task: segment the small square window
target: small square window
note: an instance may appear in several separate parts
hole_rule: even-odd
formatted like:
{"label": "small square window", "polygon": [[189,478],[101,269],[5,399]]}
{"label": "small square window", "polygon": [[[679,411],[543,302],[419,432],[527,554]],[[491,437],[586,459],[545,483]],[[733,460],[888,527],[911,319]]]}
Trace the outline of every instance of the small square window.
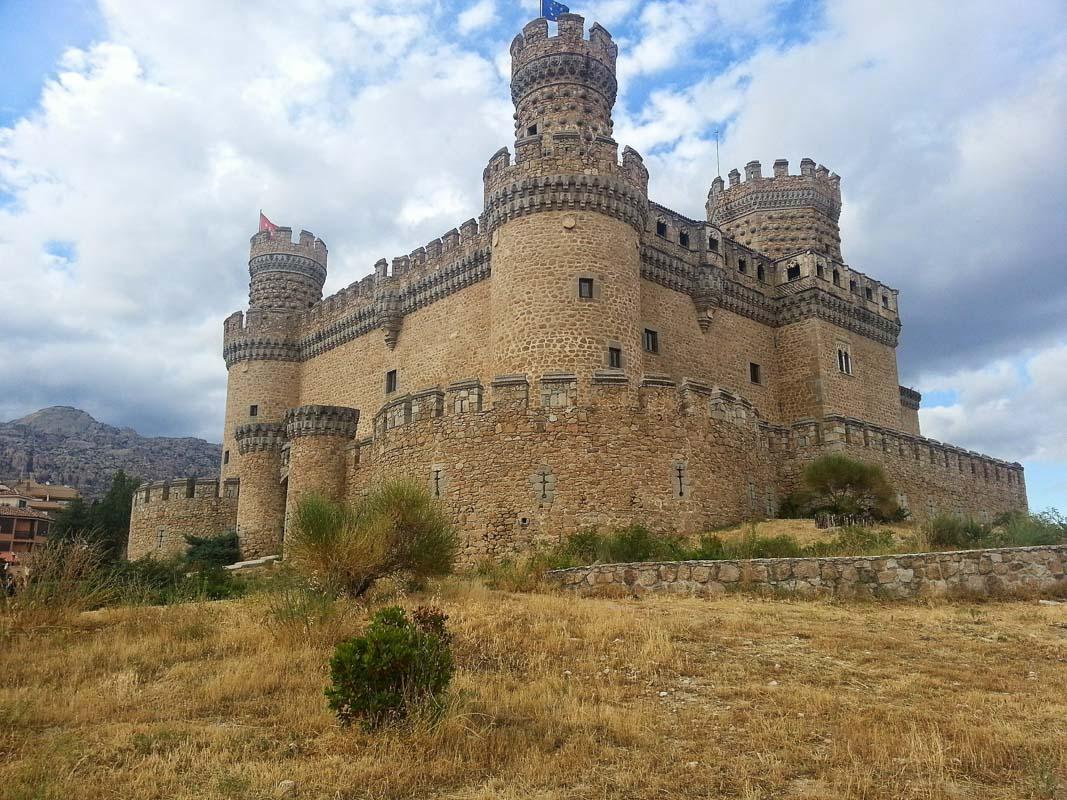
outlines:
{"label": "small square window", "polygon": [[223,464],[228,466],[230,459],[230,451],[225,449],[223,456]]}
{"label": "small square window", "polygon": [[580,299],[592,299],[594,296],[594,282],[593,278],[579,278],[578,283],[578,294]]}
{"label": "small square window", "polygon": [[754,384],[762,384],[761,366],[756,363],[750,363],[750,381]]}
{"label": "small square window", "polygon": [[644,350],[651,353],[659,353],[658,335],[657,331],[649,329],[645,329],[644,334]]}
{"label": "small square window", "polygon": [[665,221],[661,220],[657,220],[656,227],[656,234],[661,238],[667,238],[667,225]]}
{"label": "small square window", "polygon": [[739,259],[737,263],[738,263],[738,271],[743,274],[747,274],[747,263],[745,259]]}
{"label": "small square window", "polygon": [[718,239],[713,236],[709,236],[708,243],[709,250],[717,252],[719,248],[719,243]]}
{"label": "small square window", "polygon": [[254,417],[258,416],[258,405],[251,405],[249,409],[249,416]]}
{"label": "small square window", "polygon": [[397,391],[398,385],[398,379],[397,370],[394,369],[387,372],[385,379],[385,387],[386,395]]}
{"label": "small square window", "polygon": [[794,264],[787,268],[787,281],[793,281],[799,279],[801,274],[801,270],[799,265]]}
{"label": "small square window", "polygon": [[533,136],[537,135],[537,127],[535,124],[534,126],[530,126],[527,131],[527,135],[529,136]]}
{"label": "small square window", "polygon": [[690,243],[689,232],[682,230],[679,235],[679,244],[683,247],[688,248]]}
{"label": "small square window", "polygon": [[608,366],[612,369],[622,369],[622,352],[621,348],[615,347],[608,347]]}

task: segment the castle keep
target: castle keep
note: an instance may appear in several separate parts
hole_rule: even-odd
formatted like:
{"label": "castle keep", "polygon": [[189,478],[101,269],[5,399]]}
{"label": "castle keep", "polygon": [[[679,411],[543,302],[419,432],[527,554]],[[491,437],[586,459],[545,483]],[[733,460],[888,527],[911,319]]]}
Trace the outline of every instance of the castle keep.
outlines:
{"label": "castle keep", "polygon": [[610,527],[639,522],[655,529],[690,532],[775,512],[779,499],[797,486],[804,465],[833,450],[882,465],[915,519],[949,512],[985,517],[1027,506],[1022,467],[921,437],[918,422],[919,394],[898,385],[896,349],[900,326],[897,291],[844,263],[839,237],[840,178],[806,157],[795,174],[782,159],[766,174],[757,160],[712,181],[704,219],[690,219],[648,199],[648,172],[639,154],[612,139],[617,47],[606,29],[565,13],[552,36],[545,18],[530,22],[511,44],[516,143],[493,154],[483,172],[484,208],[480,216],[405,255],[376,263],[372,274],[323,300],[328,247],[312,233],[279,227],[251,237],[249,307],[224,320],[224,355],[229,375],[221,471],[217,480],[187,479],[144,486],[134,501],[129,554],[168,553],[184,548],[183,535],[237,530],[245,558],[282,552],[287,520],[300,497],[312,492],[349,500],[384,479],[404,476],[422,482],[450,511],[462,535],[466,560],[504,556],[591,526]]}

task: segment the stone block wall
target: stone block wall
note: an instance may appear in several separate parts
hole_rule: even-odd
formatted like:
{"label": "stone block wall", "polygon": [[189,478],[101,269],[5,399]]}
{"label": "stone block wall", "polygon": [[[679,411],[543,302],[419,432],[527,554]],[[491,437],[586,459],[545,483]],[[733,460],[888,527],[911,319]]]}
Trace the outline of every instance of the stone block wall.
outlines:
{"label": "stone block wall", "polygon": [[681,593],[713,597],[740,590],[814,596],[862,597],[894,599],[943,595],[958,591],[982,595],[1009,594],[1015,592],[1067,592],[1067,545],[896,555],[892,556],[671,562],[598,565],[548,572],[549,580],[563,589],[585,594],[606,591]]}
{"label": "stone block wall", "polygon": [[214,479],[194,479],[158,482],[140,487],[135,495],[132,509],[127,554],[131,560],[147,556],[164,558],[183,554],[186,549],[185,535],[212,536],[237,529],[238,484],[234,480],[221,485]]}
{"label": "stone block wall", "polygon": [[379,481],[401,477],[415,479],[441,498],[462,533],[464,561],[512,556],[535,546],[550,546],[587,527],[613,528],[638,523],[655,530],[693,532],[773,511],[775,470],[770,449],[751,404],[692,381],[677,387],[668,381],[647,380],[639,387],[622,372],[595,375],[582,405],[543,406],[539,384],[520,376],[505,376],[493,381],[481,406],[457,404],[450,389],[438,415],[414,419],[410,413],[385,415],[372,439],[360,442],[348,469],[348,495],[351,500]]}
{"label": "stone block wall", "polygon": [[840,452],[852,458],[880,465],[900,496],[901,505],[909,510],[912,520],[921,522],[942,514],[970,517],[989,523],[1000,513],[1027,510],[1024,470],[1019,464],[1006,462],[929,439],[842,416],[829,416],[818,420],[801,421],[790,427],[780,463],[781,489],[784,494],[799,486],[804,467],[818,456],[831,452]]}

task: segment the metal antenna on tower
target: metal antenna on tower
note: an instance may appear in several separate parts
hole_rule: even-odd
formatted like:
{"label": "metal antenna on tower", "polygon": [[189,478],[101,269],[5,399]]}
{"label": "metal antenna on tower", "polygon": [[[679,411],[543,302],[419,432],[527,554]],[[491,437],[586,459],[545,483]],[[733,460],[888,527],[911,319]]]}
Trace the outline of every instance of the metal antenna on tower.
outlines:
{"label": "metal antenna on tower", "polygon": [[721,170],[719,160],[719,129],[716,129],[715,133],[716,153],[716,176],[721,176]]}

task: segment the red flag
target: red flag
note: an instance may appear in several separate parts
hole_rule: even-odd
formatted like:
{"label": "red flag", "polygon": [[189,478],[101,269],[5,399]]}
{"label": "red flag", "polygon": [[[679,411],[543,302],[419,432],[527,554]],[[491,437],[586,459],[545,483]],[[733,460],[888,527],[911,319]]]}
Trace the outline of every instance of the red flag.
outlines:
{"label": "red flag", "polygon": [[272,238],[278,227],[268,219],[261,211],[260,213],[259,228],[259,232],[269,232]]}

